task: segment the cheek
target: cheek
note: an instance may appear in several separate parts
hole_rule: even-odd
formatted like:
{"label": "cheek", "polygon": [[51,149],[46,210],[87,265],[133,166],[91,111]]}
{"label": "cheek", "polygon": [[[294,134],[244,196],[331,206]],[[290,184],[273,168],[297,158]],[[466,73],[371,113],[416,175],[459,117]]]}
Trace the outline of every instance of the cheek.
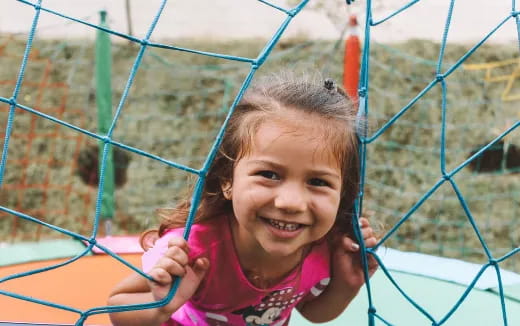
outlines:
{"label": "cheek", "polygon": [[265,190],[249,186],[245,187],[241,187],[233,188],[233,200],[232,198],[233,209],[236,216],[240,216],[246,214],[250,214],[254,211],[259,209],[264,206],[269,202],[269,197],[272,192],[266,191]]}
{"label": "cheek", "polygon": [[338,212],[339,204],[339,198],[325,198],[321,200],[317,200],[315,203],[316,210],[319,211],[324,225],[327,225],[331,227],[334,223]]}
{"label": "cheek", "polygon": [[233,188],[233,194],[235,198],[244,202],[248,202],[252,205],[255,205],[255,203],[261,203],[269,199],[269,198],[273,193],[272,189],[269,189],[265,187],[257,185],[253,183],[243,183]]}

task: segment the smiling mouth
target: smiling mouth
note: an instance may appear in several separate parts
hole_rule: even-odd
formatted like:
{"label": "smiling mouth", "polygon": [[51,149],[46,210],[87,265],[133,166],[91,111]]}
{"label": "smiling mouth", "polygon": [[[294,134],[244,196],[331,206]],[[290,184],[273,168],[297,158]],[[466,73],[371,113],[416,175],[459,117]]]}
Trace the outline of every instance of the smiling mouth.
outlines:
{"label": "smiling mouth", "polygon": [[278,220],[270,219],[262,217],[262,221],[263,220],[273,227],[283,231],[288,231],[290,232],[295,231],[303,227],[305,225],[302,225],[304,224],[283,222]]}

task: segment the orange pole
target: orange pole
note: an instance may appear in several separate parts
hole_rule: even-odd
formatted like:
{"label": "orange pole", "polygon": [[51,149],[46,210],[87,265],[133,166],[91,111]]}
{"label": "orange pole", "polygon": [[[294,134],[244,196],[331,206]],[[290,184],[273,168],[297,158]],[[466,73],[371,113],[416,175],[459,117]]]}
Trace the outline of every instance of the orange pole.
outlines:
{"label": "orange pole", "polygon": [[359,81],[360,59],[360,55],[361,47],[359,38],[356,31],[357,25],[358,25],[356,16],[352,15],[349,20],[350,33],[345,42],[343,79],[343,83],[345,91],[352,100],[357,103],[358,99],[358,85]]}

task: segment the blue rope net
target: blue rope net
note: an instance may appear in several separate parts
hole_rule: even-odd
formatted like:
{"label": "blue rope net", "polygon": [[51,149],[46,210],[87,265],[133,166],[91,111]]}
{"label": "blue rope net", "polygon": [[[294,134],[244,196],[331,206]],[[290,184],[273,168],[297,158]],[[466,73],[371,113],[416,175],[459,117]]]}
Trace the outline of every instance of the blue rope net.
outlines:
{"label": "blue rope net", "polygon": [[[286,18],[273,36],[255,58],[234,56],[157,43],[150,40],[167,1],[162,1],[146,35],[141,39],[78,19],[44,7],[41,0],[36,2],[17,0],[34,8],[35,12],[15,86],[10,97],[0,97],[0,102],[9,105],[2,156],[0,163],[0,184],[4,182],[5,171],[15,116],[23,112],[37,116],[53,124],[58,124],[74,133],[79,133],[104,144],[96,205],[93,213],[94,227],[89,237],[45,222],[39,218],[0,205],[0,210],[23,220],[40,225],[72,238],[84,241],[89,244],[82,253],[62,263],[44,268],[1,278],[0,283],[55,269],[74,262],[90,252],[93,247],[99,248],[144,277],[149,277],[107,248],[96,241],[99,234],[100,211],[107,155],[110,148],[119,148],[164,165],[195,176],[196,181],[192,199],[193,203],[187,223],[185,237],[188,237],[196,207],[201,195],[206,173],[215,155],[226,127],[227,120],[258,69],[264,64],[290,22],[306,5],[308,1],[303,1],[291,9],[285,9],[266,1],[259,1],[285,14]],[[445,53],[455,0],[451,0],[438,57],[433,67],[434,74],[430,78],[426,86],[410,99],[408,103],[373,132],[360,123],[358,132],[361,144],[362,168],[362,189],[357,201],[358,214],[363,211],[363,206],[371,207],[365,201],[365,187],[374,181],[367,173],[370,168],[370,148],[375,146],[395,125],[402,121],[409,111],[413,111],[415,104],[435,91],[440,92],[441,104],[440,136],[438,154],[439,170],[436,179],[405,213],[401,215],[381,240],[376,248],[367,249],[362,246],[364,251],[375,256],[381,264],[381,269],[406,299],[433,325],[443,325],[468,296],[481,275],[490,267],[496,272],[503,316],[503,324],[507,325],[507,312],[501,278],[501,263],[519,256],[520,247],[511,249],[499,257],[494,256],[481,232],[456,178],[461,171],[485,151],[518,129],[520,121],[516,121],[493,140],[471,156],[451,169],[447,167],[446,127],[449,110],[448,82],[456,70],[500,28],[508,21],[515,21],[520,36],[520,22],[515,0],[512,0],[511,10],[495,28],[458,60],[445,69]],[[249,70],[236,96],[225,113],[226,118],[218,132],[207,156],[202,157],[202,168],[198,168],[169,159],[123,141],[116,140],[116,124],[125,118],[125,109],[133,92],[132,87],[143,64],[143,57],[151,48],[207,56],[249,66]],[[77,124],[40,111],[35,108],[20,104],[20,95],[28,61],[41,12],[45,12],[91,28],[101,30],[136,44],[138,49],[127,80],[121,94],[110,129],[103,135],[88,130]],[[380,247],[384,245],[430,200],[445,186],[449,187],[456,198],[474,234],[486,255],[486,262],[474,280],[452,308],[442,318],[435,318],[408,295],[393,278],[376,251]],[[365,36],[361,74],[359,112],[360,118],[371,118],[374,113],[370,110],[369,99],[373,92],[375,97],[379,90],[370,88],[371,54],[371,30],[399,16],[419,1],[411,1],[400,9],[381,19],[374,19],[372,9],[372,1],[366,0]],[[146,304],[112,307],[104,306],[83,310],[6,291],[0,290],[0,294],[79,314],[76,325],[82,325],[89,316],[112,312],[151,308],[163,305],[172,298],[178,285],[177,281],[168,296],[160,301]],[[388,325],[393,324],[377,312],[370,283],[367,283],[369,302],[368,312],[370,326],[378,321]]]}
{"label": "blue rope net", "polygon": [[[413,110],[415,104],[437,88],[440,88],[441,102],[440,108],[441,113],[439,155],[438,162],[439,166],[438,179],[432,183],[425,193],[420,196],[413,206],[408,209],[388,231],[375,248],[370,248],[366,251],[373,254],[379,262],[383,263],[376,252],[406,222],[444,185],[448,185],[455,196],[466,217],[486,256],[487,261],[459,299],[443,317],[436,318],[405,293],[401,287],[395,282],[390,272],[382,264],[381,269],[406,299],[428,319],[432,325],[442,325],[454,314],[470,293],[481,275],[489,268],[493,269],[497,276],[503,320],[503,324],[507,325],[507,311],[504,299],[504,292],[502,282],[500,263],[518,254],[520,247],[513,248],[503,255],[499,257],[494,256],[480,231],[456,178],[457,174],[485,151],[515,130],[520,124],[520,120],[516,121],[502,132],[494,139],[468,158],[451,169],[447,167],[446,143],[448,107],[448,83],[451,75],[479,48],[508,21],[514,21],[520,37],[520,21],[515,0],[511,4],[511,10],[495,28],[454,63],[446,69],[444,59],[454,8],[456,0],[449,2],[446,21],[435,69],[426,86],[418,91],[409,102],[370,135],[366,129],[360,132],[362,162],[362,185],[366,183],[365,175],[369,160],[367,160],[367,146],[375,142],[409,111]],[[370,35],[373,28],[405,12],[419,1],[411,1],[399,9],[385,17],[379,18],[373,17],[371,9],[372,1],[368,0],[367,5],[367,13],[365,27],[365,37],[360,86],[359,90],[360,102],[358,114],[362,117],[369,117],[370,63]],[[384,316],[378,314],[371,295],[370,286],[368,280],[369,306],[369,324],[373,325],[377,319],[387,325],[392,325],[390,321],[385,320]],[[363,204],[362,194],[358,201],[359,209]]]}
{"label": "blue rope net", "polygon": [[[365,209],[373,210],[378,218],[390,226],[395,225],[438,179],[441,149],[441,111],[442,87],[434,87],[418,101],[375,141],[368,148],[369,163],[366,172]],[[461,192],[483,237],[495,256],[502,256],[518,246],[520,242],[515,226],[519,208],[520,189],[518,185],[518,172],[500,167],[507,161],[499,157],[505,144],[511,148],[519,146],[514,131],[498,142],[496,151],[486,151],[453,177]],[[501,85],[487,83],[482,79],[484,72],[477,73],[466,70],[464,65],[452,73],[448,80],[449,87],[446,96],[447,107],[445,156],[447,169],[451,170],[502,133],[507,117],[516,118],[518,102],[505,102],[500,100]],[[455,193],[449,183],[444,183],[386,241],[387,246],[408,251],[416,251],[473,261],[480,264],[486,263],[488,258]],[[397,113],[400,108],[430,83],[437,62],[432,59],[437,57],[440,45],[426,42],[411,41],[400,45],[401,50],[384,45],[372,43],[371,70],[371,122],[376,120],[374,129],[383,125]],[[501,52],[499,44],[484,45],[470,58],[471,62],[486,62],[487,51]],[[467,49],[454,53],[455,47],[451,45],[444,61],[447,66],[454,64]],[[509,259],[500,264],[504,268],[518,271],[518,259]],[[490,153],[498,153],[495,170],[485,164]],[[385,85],[377,81],[386,73],[391,74],[391,82]],[[512,45],[507,55],[517,56],[518,50]],[[479,161],[487,170],[479,169]]]}

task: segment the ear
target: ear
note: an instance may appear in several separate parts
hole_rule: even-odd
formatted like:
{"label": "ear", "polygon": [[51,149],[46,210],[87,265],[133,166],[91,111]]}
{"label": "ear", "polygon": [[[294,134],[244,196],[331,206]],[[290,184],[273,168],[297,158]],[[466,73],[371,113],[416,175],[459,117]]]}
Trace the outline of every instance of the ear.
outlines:
{"label": "ear", "polygon": [[157,239],[159,238],[158,230],[156,229],[151,229],[142,233],[139,240],[140,244],[144,251],[146,251],[152,247]]}
{"label": "ear", "polygon": [[230,181],[225,181],[221,182],[221,189],[223,193],[223,195],[227,200],[231,200],[232,198],[232,186]]}

